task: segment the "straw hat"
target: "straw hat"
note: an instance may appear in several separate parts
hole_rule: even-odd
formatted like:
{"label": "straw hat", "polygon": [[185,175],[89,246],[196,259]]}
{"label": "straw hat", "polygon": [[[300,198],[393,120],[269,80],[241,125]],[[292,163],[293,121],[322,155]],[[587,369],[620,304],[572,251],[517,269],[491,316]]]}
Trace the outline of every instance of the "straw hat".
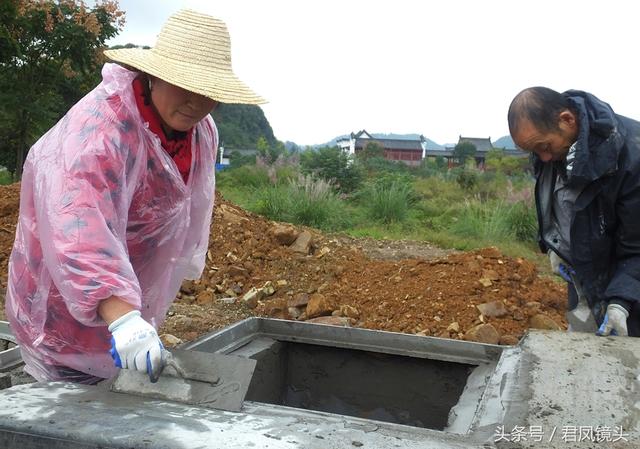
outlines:
{"label": "straw hat", "polygon": [[104,52],[105,56],[114,61],[127,65],[185,89],[223,103],[244,104],[261,104],[266,102],[236,77],[232,70],[229,34],[225,23],[208,15],[189,10],[181,10],[170,17],[161,30],[155,46],[151,49],[141,49],[137,48],[109,50]]}

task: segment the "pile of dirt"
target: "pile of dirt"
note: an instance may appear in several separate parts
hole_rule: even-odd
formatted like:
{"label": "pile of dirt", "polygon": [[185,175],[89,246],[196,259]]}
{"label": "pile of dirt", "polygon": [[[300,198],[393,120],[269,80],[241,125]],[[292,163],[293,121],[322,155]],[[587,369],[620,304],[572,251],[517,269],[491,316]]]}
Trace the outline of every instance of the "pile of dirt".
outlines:
{"label": "pile of dirt", "polygon": [[[379,241],[324,234],[312,229],[273,222],[244,210],[226,201],[218,194],[211,230],[206,266],[201,280],[184,282],[161,330],[165,343],[170,346],[187,341],[250,316],[266,316],[391,331],[514,345],[528,328],[567,328],[564,317],[565,287],[547,277],[539,277],[534,264],[526,260],[507,257],[494,248],[462,253],[445,251],[423,243]],[[19,185],[0,187],[0,282],[6,287],[6,266],[13,240],[18,211]]]}

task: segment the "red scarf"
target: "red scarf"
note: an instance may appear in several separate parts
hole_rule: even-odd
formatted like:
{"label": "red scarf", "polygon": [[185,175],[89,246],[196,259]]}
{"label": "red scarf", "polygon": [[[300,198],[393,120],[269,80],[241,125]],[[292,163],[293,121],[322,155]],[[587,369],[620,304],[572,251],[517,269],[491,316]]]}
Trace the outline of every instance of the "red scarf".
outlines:
{"label": "red scarf", "polygon": [[149,129],[159,137],[162,146],[172,158],[176,165],[186,185],[189,177],[192,157],[191,150],[191,139],[193,128],[185,132],[174,131],[171,139],[167,138],[161,124],[160,116],[145,96],[141,77],[136,77],[132,84],[138,109],[144,119],[149,125]]}

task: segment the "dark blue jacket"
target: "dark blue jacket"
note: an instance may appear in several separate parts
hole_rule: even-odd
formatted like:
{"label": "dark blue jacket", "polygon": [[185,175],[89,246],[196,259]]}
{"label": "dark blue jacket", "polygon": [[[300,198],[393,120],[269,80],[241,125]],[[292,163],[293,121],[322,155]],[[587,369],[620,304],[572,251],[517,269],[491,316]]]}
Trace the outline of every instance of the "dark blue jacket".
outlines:
{"label": "dark blue jacket", "polygon": [[[640,122],[615,114],[609,105],[589,93],[571,90],[564,93],[578,117],[579,128],[578,143],[573,164],[567,174],[568,185],[581,191],[573,207],[570,230],[570,254],[562,256],[570,262],[583,285],[583,289],[598,324],[602,321],[606,307],[611,302],[622,304],[630,313],[628,324],[630,335],[640,336]],[[552,199],[553,186],[541,180],[555,179],[558,167],[555,163],[544,163],[538,159],[535,164],[536,181],[536,201],[539,223],[543,224],[542,212]],[[551,243],[544,241],[541,225],[539,237],[541,249],[546,252]]]}

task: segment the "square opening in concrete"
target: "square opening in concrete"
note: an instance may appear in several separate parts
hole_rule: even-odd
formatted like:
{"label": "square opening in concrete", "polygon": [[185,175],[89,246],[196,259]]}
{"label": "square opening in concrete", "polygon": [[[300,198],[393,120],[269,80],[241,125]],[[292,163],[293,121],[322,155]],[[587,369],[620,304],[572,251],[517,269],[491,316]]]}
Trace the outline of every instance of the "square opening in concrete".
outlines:
{"label": "square opening in concrete", "polygon": [[347,328],[262,318],[250,318],[185,345],[183,349],[226,354],[255,359],[257,363],[245,400],[250,403],[301,410],[325,412],[360,419],[366,419],[464,435],[480,417],[477,413],[489,378],[493,375],[503,350],[499,346],[354,328]]}
{"label": "square opening in concrete", "polygon": [[439,430],[443,430],[447,425],[450,409],[456,405],[464,389],[473,365],[351,349],[281,341],[273,341],[269,348],[254,355],[257,365],[245,400],[340,414],[362,418]]}

